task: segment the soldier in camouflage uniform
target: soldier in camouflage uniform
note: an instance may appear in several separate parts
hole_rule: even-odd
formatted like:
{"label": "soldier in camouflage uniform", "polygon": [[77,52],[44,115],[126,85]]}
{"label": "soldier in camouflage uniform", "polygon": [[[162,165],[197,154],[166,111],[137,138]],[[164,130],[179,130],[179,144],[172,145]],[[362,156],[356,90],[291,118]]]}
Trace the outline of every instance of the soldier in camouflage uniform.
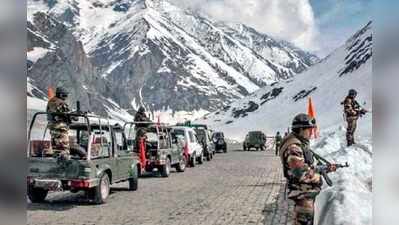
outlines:
{"label": "soldier in camouflage uniform", "polygon": [[[137,124],[135,125],[136,131],[136,145],[138,149],[139,147],[139,142],[140,138],[146,137],[146,129],[148,126],[148,124]],[[138,111],[135,115],[134,122],[149,122],[151,121],[147,116],[145,112],[145,108],[141,106]]]}
{"label": "soldier in camouflage uniform", "polygon": [[279,131],[276,133],[275,140],[275,152],[276,156],[278,155],[278,151],[281,145],[282,138]]}
{"label": "soldier in camouflage uniform", "polygon": [[[68,116],[48,114],[48,126],[50,131],[52,148],[54,152],[58,154],[64,158],[68,158],[70,149],[68,131],[69,133],[69,124],[70,122]],[[68,92],[62,87],[58,87],[56,90],[56,95],[48,101],[46,112],[51,113],[66,113],[70,112],[69,106],[65,101],[68,96]]]}
{"label": "soldier in camouflage uniform", "polygon": [[358,118],[365,114],[368,111],[360,107],[360,105],[355,99],[357,94],[356,90],[352,89],[350,89],[348,95],[342,103],[340,103],[344,105],[344,112],[345,118],[347,122],[347,133],[346,131],[347,146],[351,146],[351,145],[355,144],[354,135],[357,126],[357,122]]}
{"label": "soldier in camouflage uniform", "polygon": [[[295,225],[313,225],[314,219],[314,205],[315,199],[321,190],[322,182],[321,176],[318,172],[314,156],[309,149],[309,140],[311,136],[312,128],[316,127],[316,121],[305,114],[298,114],[294,119],[292,123],[292,132],[282,140],[280,151],[280,157],[282,162],[284,174],[287,180],[288,194],[288,198],[294,201],[295,205],[294,211],[295,219]],[[331,172],[336,170],[336,165],[332,165],[328,168]]]}

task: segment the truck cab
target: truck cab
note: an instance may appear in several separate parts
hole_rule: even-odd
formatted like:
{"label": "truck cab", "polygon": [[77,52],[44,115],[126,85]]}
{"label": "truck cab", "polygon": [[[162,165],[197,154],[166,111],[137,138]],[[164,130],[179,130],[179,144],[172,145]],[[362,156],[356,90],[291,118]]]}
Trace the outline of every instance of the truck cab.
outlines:
{"label": "truck cab", "polygon": [[40,202],[44,201],[49,191],[66,191],[77,192],[81,190],[85,191],[90,200],[97,204],[105,203],[110,193],[110,185],[116,183],[128,181],[128,190],[137,190],[138,186],[137,161],[128,147],[125,135],[121,126],[117,124],[113,124],[107,119],[101,118],[97,116],[78,113],[64,114],[78,119],[69,124],[69,133],[70,159],[64,159],[53,153],[46,117],[48,113],[44,112],[39,112],[34,115],[31,122],[28,133],[28,147],[27,151],[28,163],[28,173],[27,182],[29,199],[33,202]]}

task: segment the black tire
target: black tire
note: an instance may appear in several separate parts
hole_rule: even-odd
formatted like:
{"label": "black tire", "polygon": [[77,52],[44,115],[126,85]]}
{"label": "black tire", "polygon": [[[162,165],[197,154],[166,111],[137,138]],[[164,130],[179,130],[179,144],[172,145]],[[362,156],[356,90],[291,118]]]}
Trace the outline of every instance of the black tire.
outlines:
{"label": "black tire", "polygon": [[110,181],[109,177],[107,173],[105,173],[101,176],[100,180],[99,185],[98,185],[90,190],[90,196],[95,204],[102,204],[106,202],[110,192]]}
{"label": "black tire", "polygon": [[191,167],[195,167],[196,165],[196,156],[194,155],[192,156],[190,156],[190,165]]}
{"label": "black tire", "polygon": [[178,164],[176,166],[176,171],[179,172],[184,172],[186,167],[187,162],[186,161],[186,157],[184,156],[182,156],[182,158]]}
{"label": "black tire", "polygon": [[160,169],[161,176],[167,178],[165,177],[169,177],[171,168],[171,163],[169,158],[167,158],[166,161],[165,165],[162,165],[162,167]]}
{"label": "black tire", "polygon": [[243,147],[243,151],[247,151],[245,144]]}
{"label": "black tire", "polygon": [[261,151],[265,151],[265,147],[263,145],[261,148]]}
{"label": "black tire", "polygon": [[128,179],[129,185],[128,190],[131,191],[136,191],[138,188],[138,177],[134,178],[130,178]]}
{"label": "black tire", "polygon": [[198,163],[200,164],[203,164],[204,162],[204,158],[203,151],[198,159]]}
{"label": "black tire", "polygon": [[45,199],[49,191],[41,188],[35,188],[31,186],[29,186],[28,189],[28,196],[31,202],[34,203],[39,203],[44,202]]}
{"label": "black tire", "polygon": [[227,153],[227,147],[224,147],[223,152],[226,153]]}

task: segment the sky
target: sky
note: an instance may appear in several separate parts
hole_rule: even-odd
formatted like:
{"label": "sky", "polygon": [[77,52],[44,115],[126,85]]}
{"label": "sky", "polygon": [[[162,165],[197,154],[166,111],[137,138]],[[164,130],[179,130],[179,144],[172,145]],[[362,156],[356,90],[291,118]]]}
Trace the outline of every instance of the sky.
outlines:
{"label": "sky", "polygon": [[289,41],[301,48],[316,54],[320,57],[324,57],[341,45],[353,34],[372,19],[371,0],[170,0],[182,5],[201,12],[216,20],[242,23],[252,27],[259,31],[278,38]]}

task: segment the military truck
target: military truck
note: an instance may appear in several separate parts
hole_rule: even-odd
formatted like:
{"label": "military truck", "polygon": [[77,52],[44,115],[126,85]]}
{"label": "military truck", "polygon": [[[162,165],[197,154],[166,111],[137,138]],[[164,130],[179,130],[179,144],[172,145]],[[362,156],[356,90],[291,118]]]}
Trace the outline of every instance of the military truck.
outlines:
{"label": "military truck", "polygon": [[145,122],[130,122],[125,124],[125,128],[124,129],[128,136],[129,142],[137,143],[140,140],[136,140],[137,136],[135,133],[139,131],[136,127],[139,125],[145,129],[144,149],[138,149],[139,144],[136,144],[136,152],[140,154],[140,151],[144,151],[145,157],[140,160],[139,165],[144,169],[141,174],[144,172],[154,172],[155,168],[159,172],[162,177],[169,177],[171,168],[174,167],[177,172],[184,172],[187,162],[183,154],[183,144],[179,143],[178,139],[171,137],[171,128],[169,125],[161,123]]}
{"label": "military truck", "polygon": [[28,147],[27,152],[28,162],[27,193],[30,200],[35,203],[44,201],[49,191],[70,191],[74,193],[83,190],[88,198],[94,203],[99,204],[106,202],[110,192],[110,185],[116,183],[128,181],[128,190],[132,191],[137,190],[138,186],[137,161],[130,150],[128,149],[125,135],[121,126],[117,124],[111,124],[110,120],[91,115],[79,113],[73,113],[63,114],[63,116],[72,117],[76,119],[69,124],[70,159],[59,157],[52,148],[50,136],[47,127],[47,117],[49,113],[43,112],[37,112],[33,117],[28,132]]}
{"label": "military truck", "polygon": [[246,136],[244,141],[243,144],[243,149],[244,151],[248,151],[252,148],[255,148],[257,152],[259,149],[263,151],[265,150],[266,139],[266,135],[261,131],[250,131]]}

